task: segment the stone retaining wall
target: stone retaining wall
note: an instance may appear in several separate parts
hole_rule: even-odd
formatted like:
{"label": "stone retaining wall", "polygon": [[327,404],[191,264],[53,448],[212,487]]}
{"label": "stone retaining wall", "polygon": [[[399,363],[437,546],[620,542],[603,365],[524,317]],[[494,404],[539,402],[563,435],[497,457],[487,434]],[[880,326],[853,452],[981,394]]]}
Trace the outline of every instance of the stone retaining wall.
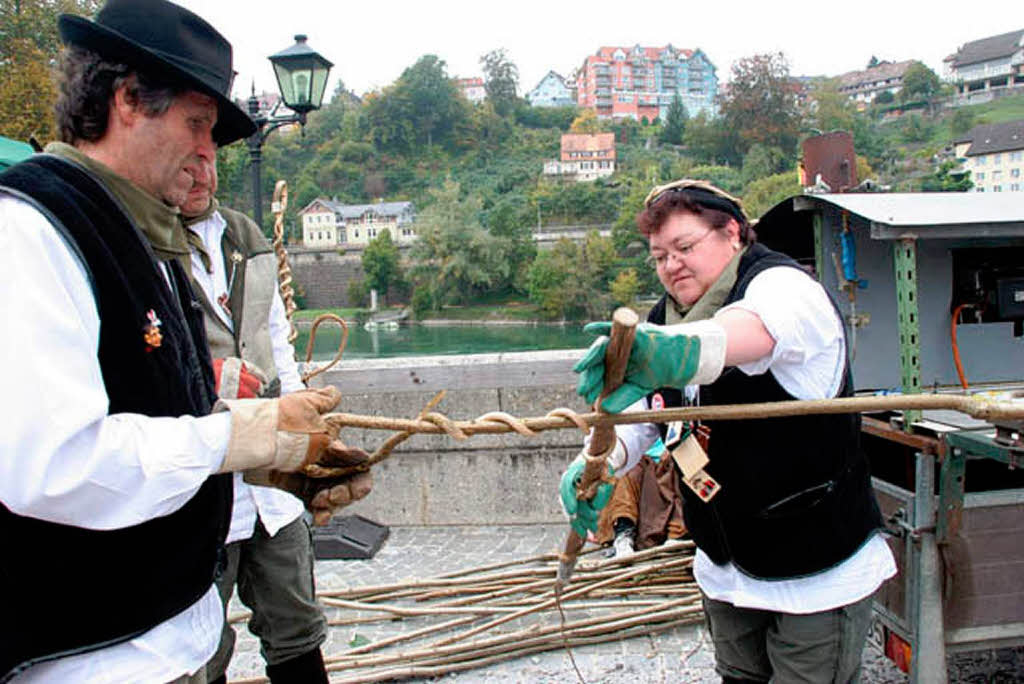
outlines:
{"label": "stone retaining wall", "polygon": [[[461,442],[444,435],[414,435],[395,450],[392,457],[374,468],[374,491],[364,500],[345,510],[390,525],[438,525],[532,523],[560,522],[564,520],[556,493],[560,475],[583,444],[580,430],[548,430],[530,438],[516,434],[478,435]],[[401,418],[413,418],[438,391],[447,390],[436,410],[455,420],[469,420],[490,411],[503,411],[518,417],[539,417],[558,406],[586,413],[587,405],[575,394],[575,374],[570,370],[582,351],[558,351],[346,361],[313,380],[314,385],[332,384],[344,394],[338,411]],[[372,451],[390,436],[392,432],[349,428],[341,433],[345,442]]]}
{"label": "stone retaining wall", "polygon": [[300,248],[288,248],[289,263],[295,284],[305,298],[305,307],[318,309],[351,306],[348,295],[350,284],[365,277],[361,262],[361,251],[351,251],[340,254],[336,249],[323,250]]}

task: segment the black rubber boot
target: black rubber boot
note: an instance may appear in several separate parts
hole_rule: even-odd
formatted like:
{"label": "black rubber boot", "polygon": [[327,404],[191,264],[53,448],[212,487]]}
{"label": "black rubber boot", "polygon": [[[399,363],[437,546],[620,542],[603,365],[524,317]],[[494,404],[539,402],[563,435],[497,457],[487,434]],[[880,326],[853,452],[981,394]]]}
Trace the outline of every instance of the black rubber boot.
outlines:
{"label": "black rubber boot", "polygon": [[302,655],[274,665],[267,665],[266,673],[272,684],[328,684],[328,679],[321,651],[317,648]]}

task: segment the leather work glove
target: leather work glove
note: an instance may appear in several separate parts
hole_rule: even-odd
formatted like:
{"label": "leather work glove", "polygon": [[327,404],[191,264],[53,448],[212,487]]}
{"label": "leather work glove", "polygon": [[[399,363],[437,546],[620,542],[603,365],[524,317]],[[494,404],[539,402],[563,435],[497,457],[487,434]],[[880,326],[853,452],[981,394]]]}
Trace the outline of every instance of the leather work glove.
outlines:
{"label": "leather work glove", "polygon": [[229,357],[221,359],[213,359],[213,366],[217,394],[222,399],[248,399],[260,397],[266,389],[267,379],[264,373],[254,365],[236,357]]}
{"label": "leather work glove", "polygon": [[[559,493],[563,509],[569,518],[572,527],[580,536],[585,538],[587,531],[597,532],[599,512],[606,506],[613,492],[613,484],[609,482],[602,482],[598,485],[595,495],[589,500],[577,498],[578,487],[586,465],[587,447],[584,447],[572,462],[561,478],[559,486]],[[614,472],[626,462],[626,453],[620,441],[616,440],[616,444],[606,461],[608,469],[607,473],[609,477],[614,476]]]}
{"label": "leather work glove", "polygon": [[314,522],[323,525],[337,509],[365,496],[371,489],[371,477],[368,471],[339,477],[310,477],[304,472],[308,465],[323,468],[354,466],[364,463],[370,458],[364,450],[346,446],[321,416],[335,407],[340,399],[340,392],[334,387],[298,391],[276,399],[239,399],[218,401],[214,411],[228,409],[231,413],[231,434],[227,451],[219,472],[245,471],[245,481],[254,484],[272,486],[288,491],[300,498],[314,515]]}
{"label": "leather work glove", "polygon": [[[292,473],[273,470],[269,471],[247,471],[244,478],[247,483],[275,487],[291,493],[302,501],[307,509],[313,516],[314,525],[325,525],[337,511],[353,502],[363,498],[372,490],[372,476],[369,470],[342,477],[311,477],[298,472]],[[329,461],[331,467],[355,466],[366,462],[369,456],[363,449],[347,448],[343,450],[335,450]]]}
{"label": "leather work glove", "polygon": [[[611,413],[619,412],[656,389],[663,387],[682,389],[688,384],[706,384],[714,381],[721,373],[724,364],[726,339],[725,332],[721,325],[711,319],[692,323],[684,323],[671,326],[660,326],[648,323],[638,324],[622,385],[603,400],[601,408]],[[611,322],[595,322],[585,326],[584,331],[602,335],[573,367],[574,372],[581,373],[576,391],[593,405],[604,389],[604,359],[611,327]]]}

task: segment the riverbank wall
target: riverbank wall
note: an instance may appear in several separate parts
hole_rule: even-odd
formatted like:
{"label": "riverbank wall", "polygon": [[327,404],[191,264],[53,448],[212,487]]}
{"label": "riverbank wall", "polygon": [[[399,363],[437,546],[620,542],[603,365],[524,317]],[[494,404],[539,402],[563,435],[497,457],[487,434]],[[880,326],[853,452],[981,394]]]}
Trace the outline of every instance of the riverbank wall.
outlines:
{"label": "riverbank wall", "polygon": [[[346,509],[346,513],[359,514],[386,525],[479,525],[559,522],[564,520],[556,493],[560,475],[581,448],[584,435],[579,429],[549,430],[528,438],[514,433],[472,436],[461,442],[445,435],[414,435],[396,448],[390,458],[374,467],[374,489],[367,498]],[[583,413],[589,408],[575,393],[576,376],[570,369],[582,354],[581,350],[448,356],[413,357],[344,361],[311,381],[312,386],[335,385],[343,394],[337,411],[395,418],[414,418],[440,390],[446,393],[435,410],[454,420],[470,420],[491,411],[501,411],[520,418],[541,416],[561,406]],[[346,443],[372,452],[394,432],[346,427],[340,436]]]}

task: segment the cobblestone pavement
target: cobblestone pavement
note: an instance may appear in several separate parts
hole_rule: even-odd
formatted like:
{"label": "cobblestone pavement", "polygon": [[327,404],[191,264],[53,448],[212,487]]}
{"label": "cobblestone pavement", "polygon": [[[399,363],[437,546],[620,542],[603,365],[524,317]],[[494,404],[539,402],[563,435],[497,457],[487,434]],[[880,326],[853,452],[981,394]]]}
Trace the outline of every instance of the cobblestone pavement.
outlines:
{"label": "cobblestone pavement", "polygon": [[[496,527],[393,527],[387,541],[373,559],[365,561],[318,560],[315,569],[318,590],[326,590],[431,577],[459,570],[526,558],[558,550],[565,536],[566,525],[529,525]],[[646,682],[716,683],[720,681],[714,672],[713,653],[703,625],[687,625],[660,634],[571,649],[577,665],[587,683],[620,684]],[[578,681],[564,648],[447,676],[436,681],[505,683]],[[1024,681],[1024,648],[951,656],[951,682],[1001,682]],[[356,635],[372,642],[415,628],[414,620],[331,627],[323,649],[325,656],[344,651]],[[228,674],[231,680],[258,677],[264,673],[257,640],[240,624],[235,625],[239,640]],[[886,684],[904,684],[908,678],[870,646],[864,650],[863,682]],[[353,612],[328,607],[328,619],[351,616]],[[228,614],[246,610],[234,597]]]}

